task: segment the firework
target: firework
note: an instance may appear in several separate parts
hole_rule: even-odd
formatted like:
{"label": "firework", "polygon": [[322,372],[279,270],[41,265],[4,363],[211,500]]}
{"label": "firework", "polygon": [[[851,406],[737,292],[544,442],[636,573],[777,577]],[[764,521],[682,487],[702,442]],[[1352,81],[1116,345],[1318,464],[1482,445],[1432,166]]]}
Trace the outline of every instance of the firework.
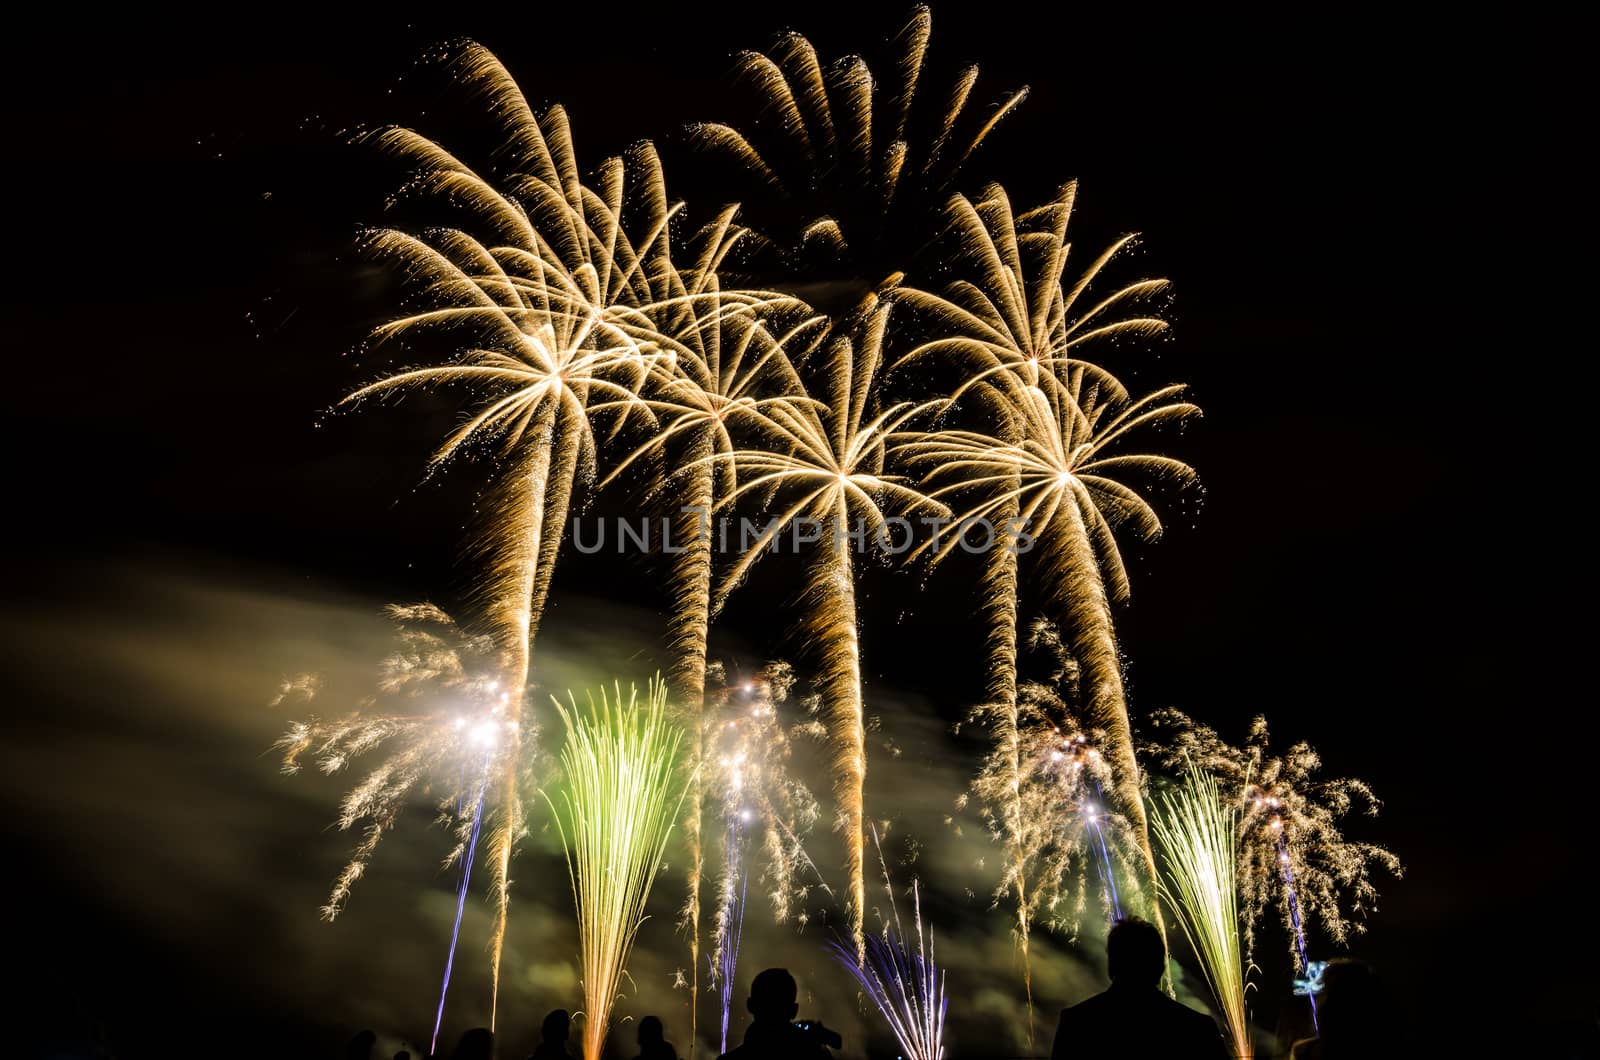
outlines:
{"label": "firework", "polygon": [[745,810],[727,817],[723,887],[716,913],[713,951],[710,956],[712,981],[718,992],[720,1014],[719,1029],[719,1053],[726,1053],[735,982],[742,936],[749,870],[746,861]]}
{"label": "firework", "polygon": [[827,401],[799,396],[763,411],[759,440],[766,448],[745,448],[709,459],[733,463],[742,481],[723,502],[724,506],[758,490],[778,498],[779,512],[736,562],[723,584],[729,589],[738,584],[769,544],[792,524],[797,542],[805,525],[811,551],[802,622],[817,655],[820,675],[816,683],[827,715],[828,737],[832,746],[836,828],[842,835],[852,937],[863,947],[865,809],[862,795],[866,772],[865,717],[851,541],[888,543],[891,535],[884,508],[949,513],[884,469],[887,437],[925,408],[905,403],[874,412],[871,408],[889,307],[881,302],[859,318],[859,343],[847,335],[833,334],[820,347],[818,368]]}
{"label": "firework", "polygon": [[[1128,521],[1146,539],[1158,533],[1161,525],[1142,498],[1112,476],[1127,470],[1151,470],[1188,479],[1189,468],[1168,459],[1101,455],[1130,428],[1199,411],[1190,405],[1159,405],[1175,388],[1133,404],[1117,379],[1080,358],[1081,348],[1121,337],[1158,335],[1167,325],[1157,317],[1122,310],[1163,290],[1165,280],[1145,279],[1103,295],[1089,292],[1107,265],[1133,241],[1127,236],[1094,258],[1070,284],[1062,282],[1069,264],[1068,225],[1077,196],[1071,183],[1046,205],[1017,217],[1004,191],[993,184],[977,202],[955,195],[948,206],[952,232],[978,281],[957,280],[942,296],[910,288],[896,292],[896,300],[922,317],[935,338],[912,349],[894,367],[938,370],[946,364],[955,372],[948,409],[970,408],[991,426],[986,433],[955,431],[915,437],[901,453],[942,487],[933,495],[963,494],[977,499],[963,518],[982,518],[1046,535],[1038,564],[1044,577],[1041,605],[1064,620],[1085,673],[1089,721],[1106,734],[1113,768],[1112,793],[1145,858],[1145,877],[1154,875],[1109,606],[1127,595],[1127,581],[1111,527]],[[1028,883],[1021,716],[1017,685],[1020,579],[1017,549],[990,548],[982,576],[979,604],[987,625],[988,711],[996,749],[991,761],[1002,791],[998,807],[1017,912],[1025,981],[1030,981],[1027,949]],[[930,541],[925,549],[935,564],[947,557],[961,539],[954,535],[941,547]]]}
{"label": "firework", "polygon": [[808,896],[810,885],[800,879],[803,872],[822,882],[801,841],[819,818],[819,807],[807,787],[788,770],[792,739],[778,712],[787,699],[795,679],[789,665],[776,661],[745,679],[730,679],[721,663],[711,663],[707,670],[710,685],[703,743],[705,749],[703,790],[723,821],[722,863],[718,875],[708,965],[719,998],[722,1051],[726,1051],[726,1041],[749,878],[757,851],[763,856],[758,879],[767,892],[775,918],[780,924],[793,918],[803,924],[807,914],[794,908]]}
{"label": "firework", "polygon": [[452,976],[454,962],[476,850],[481,832],[484,806],[489,786],[488,757],[486,754],[482,778],[477,784],[477,798],[470,819],[470,832],[466,843],[457,893],[455,914],[448,953],[441,988],[440,998],[430,1045],[430,1052],[437,1052],[437,1045]]}
{"label": "firework", "polygon": [[[1023,899],[1016,904],[1014,930],[1023,964],[1025,993],[1031,996],[1029,941],[1035,922],[1075,937],[1091,891],[1110,920],[1124,915],[1124,889],[1137,886],[1143,859],[1125,818],[1108,807],[1103,791],[1111,783],[1110,765],[1098,749],[1100,734],[1080,726],[1077,707],[1078,668],[1051,622],[1039,618],[1031,628],[1027,646],[1050,660],[1049,679],[1020,683],[1013,741],[993,744],[970,790],[979,801],[983,823],[1006,852],[1005,867],[994,893],[996,903],[1010,896]],[[1006,723],[995,717],[1004,707],[990,702],[974,710],[971,720],[986,727]]]}
{"label": "firework", "polygon": [[599,1060],[624,972],[683,792],[677,759],[682,733],[667,719],[666,684],[655,678],[641,701],[633,686],[625,697],[618,682],[609,697],[603,687],[583,711],[569,692],[568,705],[554,701],[568,734],[560,756],[566,779],[557,799],[549,799],[566,852],[578,919],[585,1006],[583,1048],[585,1060]]}
{"label": "firework", "polygon": [[[382,756],[375,767],[343,798],[338,821],[342,831],[360,827],[364,836],[334,885],[322,916],[330,921],[338,915],[381,841],[414,794],[432,794],[438,799],[439,821],[451,829],[457,840],[444,865],[462,864],[456,909],[435,1028],[436,1038],[448,992],[463,911],[492,777],[517,753],[515,749],[531,742],[499,678],[496,646],[492,638],[467,634],[441,609],[424,604],[388,607],[387,614],[397,623],[399,646],[381,665],[377,690],[353,711],[330,721],[317,718],[295,723],[279,742],[285,773],[297,773],[309,757],[324,774],[341,773],[357,758]],[[319,683],[308,674],[287,683],[279,699],[313,699]]]}
{"label": "firework", "polygon": [[[944,300],[906,295],[913,304],[944,308],[957,321],[984,323],[986,337],[939,341],[912,352],[901,364],[939,348],[967,358],[972,374],[952,395],[952,402],[972,393],[999,408],[997,433],[951,430],[911,437],[900,452],[912,465],[930,468],[930,482],[945,482],[929,495],[978,494],[961,519],[1018,520],[1036,544],[1029,553],[1043,591],[1042,605],[1061,618],[1081,668],[1087,718],[1106,735],[1118,809],[1128,817],[1153,872],[1110,607],[1127,596],[1128,581],[1113,529],[1124,526],[1148,540],[1160,534],[1161,523],[1150,503],[1121,479],[1128,473],[1192,482],[1194,471],[1168,456],[1117,452],[1126,435],[1143,427],[1182,420],[1200,412],[1195,405],[1173,400],[1183,388],[1168,387],[1136,400],[1108,373],[1066,353],[1094,333],[1153,330],[1144,318],[1094,325],[1106,308],[1128,295],[1114,294],[1072,322],[1071,308],[1106,255],[1069,292],[1056,280],[1065,264],[1064,234],[1071,196],[1018,220],[1045,228],[1020,237],[1003,194],[994,189],[981,210],[969,212],[976,239],[995,250],[993,284],[1004,289],[1004,298],[967,285],[958,297],[988,308],[976,313]],[[999,653],[1014,641],[1016,575],[1014,571],[987,578],[985,590],[1002,601],[989,609],[1004,631],[990,640]],[[1021,263],[1044,253],[1044,282],[1022,286],[1004,277],[1030,275]],[[961,538],[953,534],[942,546],[925,543],[935,561],[949,555]],[[1010,718],[1003,718],[999,740],[1013,742]],[[992,321],[1007,319],[1012,330],[1003,334]],[[1008,242],[990,237],[991,228],[1009,233]]]}
{"label": "firework", "polygon": [[[673,601],[668,616],[669,677],[689,740],[690,783],[684,820],[688,858],[686,926],[690,938],[691,996],[698,996],[701,879],[705,868],[701,830],[704,774],[698,767],[704,752],[707,636],[714,613],[711,512],[735,487],[735,469],[730,462],[715,463],[713,457],[734,452],[734,431],[786,397],[762,395],[767,388],[783,396],[800,387],[785,346],[816,322],[805,319],[785,335],[773,336],[760,313],[799,314],[805,308],[790,298],[759,292],[724,292],[713,270],[745,232],[732,226],[730,209],[700,233],[690,268],[668,264],[671,296],[623,315],[624,326],[666,354],[651,375],[642,399],[661,424],[599,484],[602,488],[650,459],[666,466],[650,491],[650,499],[664,505],[674,547],[665,552]],[[697,1006],[692,1007],[692,1034],[697,1026]]]}
{"label": "firework", "polygon": [[1237,810],[1220,797],[1215,779],[1197,769],[1190,769],[1181,787],[1158,798],[1151,825],[1161,845],[1166,874],[1160,883],[1162,893],[1174,911],[1201,964],[1201,968],[1230,1032],[1235,1055],[1249,1060],[1253,1053],[1245,1001],[1246,967],[1240,936],[1241,919],[1237,896]]}
{"label": "firework", "polygon": [[868,938],[864,953],[838,943],[831,944],[836,957],[851,973],[889,1025],[908,1060],[941,1060],[944,1054],[943,1033],[948,1000],[945,994],[945,974],[936,964],[931,930],[925,934],[920,905],[920,888],[915,880],[912,885],[916,946],[913,950],[901,923],[889,873],[874,829],[873,835],[891,908],[892,924],[886,922],[882,932]]}
{"label": "firework", "polygon": [[[438,450],[433,463],[440,464],[474,442],[498,442],[502,455],[485,536],[476,547],[490,558],[483,589],[488,616],[497,632],[510,709],[520,720],[528,691],[532,649],[577,467],[593,446],[586,409],[592,391],[628,400],[642,375],[637,344],[623,335],[594,346],[596,317],[573,332],[571,315],[545,307],[533,308],[516,288],[466,276],[444,250],[481,255],[477,267],[490,269],[493,258],[483,246],[460,234],[443,247],[433,247],[403,233],[385,232],[372,237],[371,248],[401,257],[428,278],[430,291],[456,305],[403,318],[381,329],[379,338],[389,339],[444,321],[471,325],[484,336],[482,344],[451,364],[397,373],[353,393],[352,402],[402,389],[456,384],[472,387],[482,405]],[[491,832],[490,849],[499,912],[491,954],[497,1003],[499,964],[508,912],[510,858],[523,826],[517,773],[522,760],[513,737],[499,782],[497,822]],[[516,309],[495,301],[496,293],[519,303]],[[621,372],[624,384],[603,376]]]}
{"label": "firework", "polygon": [[743,174],[756,178],[756,199],[775,199],[772,221],[787,227],[788,219],[798,219],[798,229],[783,241],[804,275],[849,273],[850,286],[870,292],[892,277],[937,228],[937,215],[953,178],[1003,118],[1026,96],[1026,88],[1012,93],[982,115],[968,105],[979,73],[975,67],[965,68],[931,113],[918,113],[918,90],[928,96],[924,75],[931,29],[929,9],[919,6],[897,38],[890,79],[878,82],[862,57],[848,56],[825,68],[810,41],[796,33],[783,35],[769,53],[745,52],[736,61],[740,82],[754,92],[765,113],[747,135],[725,124],[708,123],[693,127],[694,140],[704,149],[729,159]]}
{"label": "firework", "polygon": [[[390,204],[437,199],[462,216],[464,226],[416,233],[390,228],[369,234],[365,246],[374,256],[400,265],[423,305],[376,330],[374,344],[443,342],[450,352],[445,363],[397,372],[350,394],[349,403],[435,387],[463,388],[472,402],[468,417],[434,454],[435,467],[470,449],[490,449],[497,459],[492,501],[475,547],[489,562],[481,593],[500,641],[510,704],[520,714],[528,698],[532,654],[577,481],[593,477],[596,444],[591,419],[615,412],[618,430],[632,417],[654,418],[636,393],[663,354],[641,331],[645,308],[688,298],[670,265],[669,208],[660,163],[649,146],[601,164],[588,186],[581,181],[566,113],[557,106],[537,118],[505,68],[485,49],[471,43],[443,55],[450,81],[480,101],[502,136],[494,174],[482,176],[437,143],[411,130],[386,126],[358,137],[407,166],[413,174]],[[510,899],[510,861],[523,827],[514,736],[501,775],[490,848],[498,910],[491,952],[494,1012]]]}
{"label": "firework", "polygon": [[1191,762],[1214,775],[1238,812],[1239,886],[1244,909],[1246,953],[1254,953],[1255,929],[1274,908],[1284,926],[1295,971],[1302,972],[1307,968],[1307,929],[1316,928],[1337,946],[1364,930],[1363,917],[1375,907],[1378,894],[1371,875],[1379,869],[1398,877],[1403,870],[1397,858],[1383,847],[1344,838],[1342,820],[1354,810],[1373,817],[1382,805],[1365,782],[1354,779],[1321,779],[1321,757],[1303,741],[1280,756],[1271,752],[1266,718],[1256,717],[1243,747],[1231,747],[1213,730],[1169,709],[1152,716],[1153,742],[1146,752],[1170,769]]}

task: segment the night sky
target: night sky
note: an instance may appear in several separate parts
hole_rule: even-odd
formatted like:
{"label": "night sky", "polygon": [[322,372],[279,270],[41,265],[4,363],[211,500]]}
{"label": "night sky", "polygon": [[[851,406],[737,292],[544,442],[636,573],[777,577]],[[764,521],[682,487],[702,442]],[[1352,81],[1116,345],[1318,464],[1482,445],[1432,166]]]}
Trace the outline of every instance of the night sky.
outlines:
{"label": "night sky", "polygon": [[[499,53],[533,102],[566,104],[586,166],[647,137],[662,145],[671,190],[705,211],[680,131],[688,120],[739,116],[728,90],[731,54],[794,27],[830,56],[863,49],[870,60],[906,13],[897,5],[807,5],[790,10],[525,13],[507,9],[418,22],[278,17],[215,25],[69,24],[14,40],[1,103],[8,191],[3,318],[12,564],[3,618],[9,649],[5,788],[13,956],[38,993],[8,1030],[61,1043],[110,1042],[124,1056],[190,1054],[195,1037],[225,1044],[216,1055],[298,1055],[347,1036],[387,972],[286,963],[243,878],[304,912],[306,947],[364,945],[379,965],[393,924],[318,926],[314,912],[348,838],[324,832],[336,786],[295,792],[298,815],[259,820],[245,792],[293,788],[263,755],[283,719],[259,716],[278,676],[364,641],[363,621],[388,599],[460,600],[472,570],[456,551],[470,473],[422,485],[421,463],[454,411],[444,400],[330,419],[324,410],[373,370],[347,353],[395,304],[395,290],[351,253],[358,225],[378,219],[394,176],[338,134],[359,124],[408,123],[447,143],[474,143],[469,105],[406,73],[426,45],[469,35]],[[1541,433],[1567,399],[1570,352],[1502,336],[1499,318],[1543,310],[1523,289],[1546,264],[1525,247],[1549,205],[1521,186],[1530,133],[1510,115],[1524,33],[1506,27],[1489,60],[1477,31],[1306,11],[1168,18],[1144,11],[1029,17],[985,5],[935,5],[930,71],[941,86],[967,60],[980,64],[979,103],[1026,83],[1033,93],[970,165],[964,189],[994,178],[1029,205],[1078,178],[1077,245],[1143,233],[1130,271],[1173,278],[1172,339],[1115,358],[1136,389],[1186,380],[1206,417],[1168,444],[1202,474],[1204,495],[1169,501],[1164,539],[1128,548],[1134,600],[1117,618],[1134,713],[1175,705],[1238,740],[1252,715],[1267,713],[1279,744],[1310,739],[1333,774],[1362,776],[1386,800],[1383,816],[1351,827],[1396,851],[1408,867],[1351,951],[1376,963],[1423,1040],[1493,1041],[1535,1056],[1595,1031],[1600,984],[1581,864],[1593,829],[1577,820],[1593,733],[1589,695],[1558,675],[1583,650],[1545,594],[1575,592],[1559,558],[1579,543],[1550,481]],[[979,693],[970,578],[869,572],[862,591],[869,686],[922,712],[922,754],[971,752],[939,734]],[[568,556],[555,579],[555,641],[581,645],[585,623],[626,624],[632,664],[647,673],[660,589],[648,566]],[[796,584],[779,568],[736,596],[719,647],[749,661],[793,655],[782,610]],[[316,974],[316,1011],[285,1011],[281,985]],[[188,900],[184,889],[221,877],[190,868],[226,862],[232,890]],[[419,982],[435,976],[436,931],[417,944]],[[212,688],[231,741],[203,727]],[[1280,1003],[1276,982],[1254,1004],[1269,1013]]]}

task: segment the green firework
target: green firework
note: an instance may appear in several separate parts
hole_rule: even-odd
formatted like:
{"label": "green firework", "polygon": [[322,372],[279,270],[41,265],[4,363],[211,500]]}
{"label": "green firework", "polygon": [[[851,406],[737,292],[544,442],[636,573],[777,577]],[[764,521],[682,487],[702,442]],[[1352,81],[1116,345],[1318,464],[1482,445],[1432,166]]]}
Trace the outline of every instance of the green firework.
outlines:
{"label": "green firework", "polygon": [[1221,801],[1215,779],[1191,767],[1181,788],[1161,796],[1151,823],[1160,844],[1165,871],[1159,885],[1199,959],[1203,973],[1227,1025],[1235,1056],[1247,1059],[1253,1055],[1245,1002],[1246,972],[1241,948],[1236,872],[1236,810]]}
{"label": "green firework", "polygon": [[632,685],[625,698],[618,681],[608,697],[605,687],[587,695],[587,710],[580,709],[569,691],[567,705],[554,701],[568,732],[560,757],[566,779],[555,800],[546,795],[556,819],[566,854],[577,911],[585,1007],[582,1041],[585,1060],[598,1060],[604,1046],[610,1015],[666,843],[683,797],[684,786],[677,770],[681,732],[667,720],[666,684],[653,678],[642,701]]}

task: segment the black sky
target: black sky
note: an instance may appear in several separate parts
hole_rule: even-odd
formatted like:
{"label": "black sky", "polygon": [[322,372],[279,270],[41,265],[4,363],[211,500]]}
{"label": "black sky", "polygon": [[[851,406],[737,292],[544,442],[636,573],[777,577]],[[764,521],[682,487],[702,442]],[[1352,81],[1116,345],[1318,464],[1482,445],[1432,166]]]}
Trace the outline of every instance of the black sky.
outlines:
{"label": "black sky", "polygon": [[[1033,93],[970,169],[1028,203],[1078,178],[1077,237],[1089,246],[1131,229],[1144,233],[1137,266],[1174,279],[1174,339],[1117,366],[1143,386],[1187,380],[1206,418],[1174,443],[1205,480],[1203,504],[1174,508],[1164,540],[1131,549],[1134,603],[1118,620],[1136,710],[1173,704],[1236,736],[1255,712],[1268,714],[1280,739],[1311,739],[1334,771],[1367,777],[1387,803],[1369,832],[1408,863],[1358,950],[1376,960],[1427,1029],[1466,994],[1495,1012],[1453,1009],[1451,1037],[1481,1018],[1555,1037],[1596,1018],[1592,921],[1576,896],[1591,828],[1577,825],[1593,695],[1565,690],[1558,675],[1578,637],[1547,629],[1545,560],[1574,544],[1570,522],[1540,532],[1541,514],[1560,505],[1528,459],[1544,420],[1568,402],[1568,359],[1500,331],[1546,265],[1528,246],[1551,209],[1524,179],[1544,85],[1533,26],[1479,27],[1310,8],[1168,16],[1146,11],[1033,13],[984,4],[935,6],[933,64],[944,80],[965,60],[981,65],[980,100],[1025,82]],[[414,488],[434,423],[408,409],[324,421],[318,414],[364,373],[343,354],[390,303],[348,251],[357,224],[375,218],[390,185],[335,134],[358,123],[405,122],[448,141],[462,111],[399,78],[425,44],[470,35],[497,51],[534,101],[567,104],[586,164],[649,136],[672,150],[684,121],[725,115],[730,55],[789,27],[809,34],[825,55],[876,48],[904,15],[897,5],[802,7],[558,14],[491,9],[352,21],[255,11],[238,23],[68,25],[15,37],[2,100],[7,197],[4,324],[16,621],[63,593],[75,569],[155,558],[383,599],[459,592],[453,486]],[[971,638],[964,586],[936,581],[920,607],[904,581],[881,577],[869,588],[866,639],[871,678],[948,706],[953,722],[973,681],[928,646]],[[41,878],[67,889],[72,834],[32,834],[24,807],[10,824]],[[619,594],[644,573],[573,561],[555,592]],[[187,967],[183,954],[148,932],[97,925],[156,966]],[[220,1010],[263,1018],[219,970],[206,976]],[[761,627],[770,599],[735,605],[738,629]],[[74,970],[41,932],[34,966]],[[1572,924],[1559,942],[1526,934],[1548,916]],[[65,706],[15,705],[20,728]]]}

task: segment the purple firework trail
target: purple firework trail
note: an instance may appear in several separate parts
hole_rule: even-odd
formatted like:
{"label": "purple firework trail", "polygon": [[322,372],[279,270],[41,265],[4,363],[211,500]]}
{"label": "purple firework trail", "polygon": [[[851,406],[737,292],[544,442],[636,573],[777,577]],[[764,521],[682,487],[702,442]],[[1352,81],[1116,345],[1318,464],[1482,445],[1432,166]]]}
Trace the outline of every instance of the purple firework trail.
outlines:
{"label": "purple firework trail", "polygon": [[1119,895],[1111,865],[1106,839],[1097,818],[1091,818],[1091,827],[1094,832],[1100,858],[1100,870],[1104,883],[1108,889],[1113,908],[1114,920],[1120,920],[1123,916]]}
{"label": "purple firework trail", "polygon": [[864,960],[858,961],[855,948],[835,940],[828,943],[836,959],[848,970],[885,1019],[909,1060],[943,1060],[943,1037],[948,1001],[945,991],[945,976],[935,962],[931,938],[924,938],[920,910],[920,890],[915,880],[912,887],[919,945],[911,947],[895,911],[895,931],[869,935],[865,940]]}
{"label": "purple firework trail", "polygon": [[430,1046],[430,1053],[437,1053],[437,1041],[442,1024],[442,1019],[453,969],[453,963],[458,941],[476,846],[480,835],[487,784],[487,765],[486,761],[484,782],[479,785],[479,792],[466,848],[457,896],[457,906],[449,949],[446,962],[435,1026]]}
{"label": "purple firework trail", "polygon": [[[1088,822],[1095,836],[1098,852],[1100,856],[1100,869],[1103,883],[1107,887],[1113,907],[1114,920],[1121,920],[1123,915],[1120,899],[1110,858],[1108,846],[1099,818],[1098,806],[1089,811]],[[1097,796],[1103,801],[1103,792],[1098,781],[1096,781]]]}
{"label": "purple firework trail", "polygon": [[[1299,910],[1294,878],[1287,849],[1287,837],[1281,825],[1278,829],[1278,848],[1280,872],[1286,888],[1292,925],[1302,968],[1309,972],[1304,930]],[[1314,1028],[1320,1033],[1315,997],[1315,990],[1307,991]]]}
{"label": "purple firework trail", "polygon": [[721,1039],[720,1052],[726,1052],[735,977],[742,934],[742,925],[748,881],[748,867],[744,864],[742,814],[733,814],[728,819],[727,855],[730,873],[739,875],[738,887],[726,900],[724,936],[718,961],[713,962],[712,973],[719,982],[721,1017]]}

